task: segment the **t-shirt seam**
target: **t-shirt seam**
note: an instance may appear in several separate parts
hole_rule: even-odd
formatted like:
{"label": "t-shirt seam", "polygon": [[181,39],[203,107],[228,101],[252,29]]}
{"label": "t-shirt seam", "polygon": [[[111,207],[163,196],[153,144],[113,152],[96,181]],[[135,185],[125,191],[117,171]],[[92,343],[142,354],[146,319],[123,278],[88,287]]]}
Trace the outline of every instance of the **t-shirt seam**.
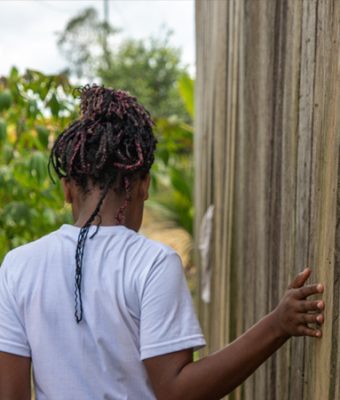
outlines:
{"label": "t-shirt seam", "polygon": [[184,337],[159,343],[155,344],[143,345],[141,348],[141,352],[146,351],[144,350],[156,349],[160,347],[164,347],[169,345],[176,344],[187,341],[200,338],[204,340],[205,341],[203,334],[197,334],[193,335],[187,336]]}
{"label": "t-shirt seam", "polygon": [[1,350],[1,345],[3,345],[8,348],[16,348],[21,349],[26,351],[26,353],[31,354],[31,352],[30,347],[22,344],[9,341],[2,339],[0,339],[0,348]]}

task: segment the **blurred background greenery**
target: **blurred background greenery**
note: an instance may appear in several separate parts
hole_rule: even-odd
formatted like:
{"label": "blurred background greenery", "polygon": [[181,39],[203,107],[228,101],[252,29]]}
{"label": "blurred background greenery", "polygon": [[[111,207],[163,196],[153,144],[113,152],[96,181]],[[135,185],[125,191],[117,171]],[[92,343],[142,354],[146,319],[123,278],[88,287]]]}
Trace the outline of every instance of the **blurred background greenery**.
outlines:
{"label": "blurred background greenery", "polygon": [[190,248],[193,220],[192,192],[193,188],[193,137],[194,81],[188,71],[188,67],[182,64],[180,50],[170,44],[171,30],[163,29],[162,34],[147,40],[127,39],[112,47],[112,39],[120,32],[106,20],[101,20],[95,8],[87,8],[71,18],[56,39],[61,53],[67,61],[69,67],[60,73],[52,75],[29,69],[22,74],[14,66],[7,75],[0,78],[0,264],[7,250],[33,240],[57,228],[63,223],[72,223],[70,209],[65,206],[59,180],[52,184],[47,169],[48,156],[55,137],[78,115],[78,100],[74,95],[74,85],[90,82],[102,83],[108,86],[127,90],[149,109],[156,123],[155,132],[159,141],[155,165],[152,170],[152,193],[148,208],[152,215],[185,232],[188,239],[186,264],[191,265]]}

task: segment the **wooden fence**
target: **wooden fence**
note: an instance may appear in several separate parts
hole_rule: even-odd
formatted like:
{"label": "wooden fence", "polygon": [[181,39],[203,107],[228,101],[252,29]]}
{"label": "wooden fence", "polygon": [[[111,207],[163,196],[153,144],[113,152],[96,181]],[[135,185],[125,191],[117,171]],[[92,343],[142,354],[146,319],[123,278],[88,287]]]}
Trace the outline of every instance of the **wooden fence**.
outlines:
{"label": "wooden fence", "polygon": [[[209,303],[200,299],[199,306],[201,322],[211,351],[221,348],[275,307],[293,276],[307,265],[313,269],[313,280],[322,281],[326,287],[324,298],[327,304],[323,340],[294,338],[288,343],[237,390],[228,398],[250,400],[340,400],[340,326],[338,321],[340,304],[340,192],[339,187],[340,91],[340,0],[196,0],[197,79],[196,90],[196,134],[195,138],[196,170],[196,237],[198,241],[203,215],[211,203],[215,207],[210,255],[211,279],[211,298]],[[200,283],[210,277],[201,271]]]}

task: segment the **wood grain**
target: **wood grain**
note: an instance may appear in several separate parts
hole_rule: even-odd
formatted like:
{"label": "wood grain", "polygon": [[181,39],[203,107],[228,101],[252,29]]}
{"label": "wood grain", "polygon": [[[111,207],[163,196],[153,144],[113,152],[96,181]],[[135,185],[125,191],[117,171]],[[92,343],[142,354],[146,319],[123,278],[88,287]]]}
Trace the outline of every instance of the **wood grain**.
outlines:
{"label": "wood grain", "polygon": [[197,63],[195,143],[196,180],[195,187],[196,215],[195,228],[197,236],[202,217],[210,204],[215,204],[212,255],[212,299],[210,304],[199,303],[201,322],[212,352],[234,339],[276,305],[293,277],[307,265],[313,268],[313,280],[319,280],[325,283],[326,319],[323,340],[295,338],[288,343],[237,390],[228,399],[237,400],[338,400],[340,396],[340,325],[338,321],[340,302],[340,187],[339,159],[340,137],[340,2],[336,0],[232,0],[224,1],[196,0],[196,33]]}

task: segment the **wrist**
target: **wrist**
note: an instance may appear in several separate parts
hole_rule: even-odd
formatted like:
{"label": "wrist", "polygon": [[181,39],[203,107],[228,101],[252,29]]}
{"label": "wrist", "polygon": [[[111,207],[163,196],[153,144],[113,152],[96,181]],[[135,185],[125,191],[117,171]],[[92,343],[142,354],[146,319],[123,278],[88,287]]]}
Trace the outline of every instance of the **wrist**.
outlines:
{"label": "wrist", "polygon": [[273,311],[266,316],[267,322],[271,333],[276,340],[284,342],[290,338],[291,336],[283,327],[278,314],[277,309],[274,309]]}

